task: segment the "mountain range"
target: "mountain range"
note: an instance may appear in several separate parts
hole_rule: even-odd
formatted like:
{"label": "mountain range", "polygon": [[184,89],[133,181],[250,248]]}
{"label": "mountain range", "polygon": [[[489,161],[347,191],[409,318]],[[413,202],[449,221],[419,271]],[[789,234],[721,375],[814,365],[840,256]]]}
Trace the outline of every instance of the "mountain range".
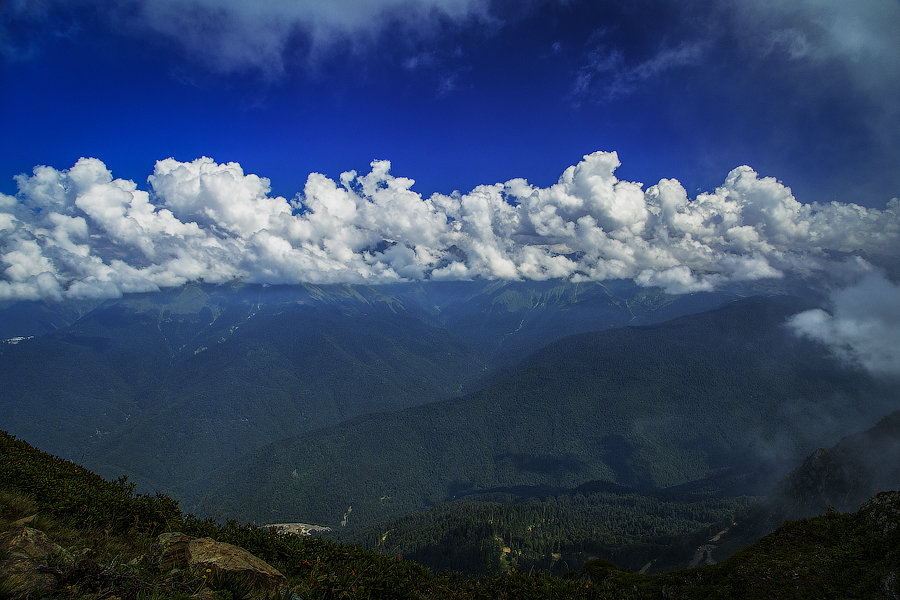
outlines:
{"label": "mountain range", "polygon": [[35,336],[17,343],[0,344],[0,384],[5,428],[57,454],[81,461],[107,476],[129,475],[144,490],[172,490],[264,444],[336,424],[363,414],[391,411],[448,398],[478,388],[485,379],[548,342],[569,333],[663,320],[675,315],[701,311],[734,297],[734,292],[671,296],[625,283],[600,284],[453,282],[376,287],[356,286],[192,286],[98,302],[69,303],[21,302],[0,306],[0,322],[9,339]]}
{"label": "mountain range", "polygon": [[541,496],[545,488],[572,488],[595,479],[645,489],[687,487],[735,493],[761,493],[819,444],[836,442],[842,435],[871,424],[897,403],[897,391],[836,360],[812,342],[795,336],[785,325],[786,318],[802,309],[804,302],[781,296],[744,298],[711,311],[649,326],[621,328],[566,337],[529,356],[507,373],[469,395],[394,412],[373,414],[264,446],[200,480],[207,497],[215,499],[226,513],[261,522],[304,520],[333,526],[345,521],[366,525],[465,496],[514,490],[516,494]]}
{"label": "mountain range", "polygon": [[847,458],[896,438],[889,418],[879,426],[888,433],[846,438],[831,450],[814,451],[872,426],[897,406],[898,390],[787,327],[791,315],[823,305],[823,296],[791,281],[676,296],[624,282],[589,283],[472,281],[411,283],[386,286],[316,286],[196,285],[110,300],[62,304],[23,302],[1,304],[0,399],[5,430],[110,478],[126,475],[144,492],[166,491],[200,514],[260,523],[301,522],[330,526],[338,539],[414,556],[433,567],[475,571],[513,566],[564,569],[601,555],[631,568],[669,569],[683,559],[660,557],[721,527],[734,531],[722,540],[732,551],[772,529],[772,513],[745,519],[745,528],[726,525],[764,496],[799,516],[821,512],[822,502],[848,509],[896,479],[893,472]]}

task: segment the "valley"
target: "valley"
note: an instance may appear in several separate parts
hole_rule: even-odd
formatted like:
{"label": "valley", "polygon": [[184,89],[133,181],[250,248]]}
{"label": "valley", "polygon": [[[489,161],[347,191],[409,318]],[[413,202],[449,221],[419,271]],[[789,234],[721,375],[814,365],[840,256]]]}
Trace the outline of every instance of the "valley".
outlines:
{"label": "valley", "polygon": [[44,333],[26,343],[2,347],[0,372],[6,428],[57,454],[82,461],[111,478],[127,473],[142,489],[181,492],[182,485],[266,443],[330,426],[364,414],[397,410],[468,393],[534,349],[569,332],[607,328],[631,322],[651,322],[716,305],[734,295],[713,293],[686,298],[646,291],[631,284],[507,284],[496,282],[453,282],[428,286],[414,283],[394,286],[188,286],[153,294],[131,295],[119,300],[77,305],[18,302],[0,309],[0,323],[19,334]]}
{"label": "valley", "polygon": [[[689,565],[698,549],[726,530],[712,555],[704,550],[699,561],[719,560],[775,527],[773,511],[759,506],[810,453],[873,425],[900,400],[895,388],[838,359],[785,326],[789,317],[821,303],[821,296],[791,282],[676,296],[618,281],[601,284],[486,282],[417,283],[387,286],[191,286],[104,302],[40,321],[59,325],[44,332],[37,320],[22,320],[21,341],[0,347],[4,428],[110,478],[126,475],[141,491],[173,494],[187,510],[215,518],[260,523],[317,523],[303,531],[414,559],[435,569],[480,573],[515,568],[564,572],[599,557],[635,571],[660,572]],[[52,315],[55,306],[25,306],[1,306],[0,315]],[[894,479],[889,474],[864,489],[873,494]]]}

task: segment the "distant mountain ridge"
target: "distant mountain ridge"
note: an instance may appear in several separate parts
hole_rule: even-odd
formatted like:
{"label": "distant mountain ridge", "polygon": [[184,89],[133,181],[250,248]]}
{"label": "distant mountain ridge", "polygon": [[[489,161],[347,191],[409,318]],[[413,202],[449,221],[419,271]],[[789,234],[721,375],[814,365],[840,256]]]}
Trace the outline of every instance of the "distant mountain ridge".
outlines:
{"label": "distant mountain ridge", "polygon": [[7,429],[56,454],[83,461],[105,476],[129,475],[144,490],[178,490],[184,484],[263,444],[335,424],[367,413],[392,411],[477,390],[483,379],[549,342],[569,333],[663,320],[673,315],[702,311],[735,297],[735,291],[673,296],[625,282],[594,283],[473,281],[412,283],[373,287],[348,285],[317,286],[193,285],[113,300],[62,304],[39,302],[0,303],[0,329],[11,335],[36,335],[20,345],[0,344],[0,404]]}
{"label": "distant mountain ridge", "polygon": [[824,440],[833,440],[880,417],[896,399],[897,392],[836,361],[815,344],[797,337],[784,325],[787,317],[806,307],[805,302],[785,297],[756,297],[733,302],[723,308],[646,327],[631,327],[577,335],[552,343],[485,388],[463,397],[387,414],[375,414],[263,447],[234,464],[212,473],[199,484],[210,497],[221,503],[224,513],[263,521],[300,519],[335,526],[343,519],[364,526],[466,495],[497,488],[553,486],[572,488],[591,480],[604,480],[644,488],[712,485],[717,492],[758,493]]}

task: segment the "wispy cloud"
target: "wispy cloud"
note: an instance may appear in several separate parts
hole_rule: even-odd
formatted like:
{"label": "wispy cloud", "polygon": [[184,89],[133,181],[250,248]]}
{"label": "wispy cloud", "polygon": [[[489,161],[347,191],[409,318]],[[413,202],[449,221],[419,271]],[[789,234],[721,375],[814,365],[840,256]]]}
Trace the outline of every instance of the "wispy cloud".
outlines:
{"label": "wispy cloud", "polygon": [[727,3],[718,15],[731,23],[729,37],[742,47],[746,57],[760,57],[790,65],[795,73],[797,89],[809,88],[811,94],[831,93],[854,99],[867,111],[867,125],[875,138],[880,140],[885,151],[897,157],[897,147],[900,142],[900,105],[895,101],[900,93],[900,54],[897,50],[897,32],[900,27],[900,3],[893,0],[861,2],[845,2],[841,0],[798,0],[794,2],[780,2],[776,0],[762,0],[757,2]]}
{"label": "wispy cloud", "polygon": [[48,38],[67,38],[76,36],[79,32],[79,21],[74,15],[86,6],[90,4],[90,0],[72,0],[68,2],[60,2],[56,0],[32,1],[22,0],[11,0],[0,4],[0,58],[13,61],[30,59],[37,55]]}
{"label": "wispy cloud", "polygon": [[413,179],[391,175],[388,161],[373,161],[369,174],[346,172],[336,181],[317,173],[310,174],[302,193],[290,200],[270,195],[268,179],[245,173],[238,163],[218,164],[209,157],[183,163],[170,158],[157,163],[146,191],[131,181],[116,179],[99,159],[81,159],[68,171],[36,166],[32,175],[17,176],[17,196],[0,196],[0,298],[50,298],[107,297],[177,285],[194,280],[224,282],[234,279],[265,283],[328,282],[386,282],[402,280],[491,278],[600,280],[630,277],[642,285],[661,286],[674,293],[711,289],[728,282],[819,272],[839,268],[862,272],[866,263],[833,258],[834,252],[882,254],[895,261],[900,239],[900,200],[892,200],[883,211],[850,204],[800,204],[784,185],[745,166],[734,169],[719,188],[691,199],[678,181],[667,178],[648,188],[614,176],[620,161],[615,153],[597,152],[565,170],[556,184],[541,189],[522,179],[480,186],[464,194],[422,196],[412,190]]}
{"label": "wispy cloud", "polygon": [[871,274],[854,285],[838,290],[831,295],[831,311],[816,309],[797,314],[789,320],[789,324],[797,334],[811,338],[826,345],[834,355],[861,366],[875,374],[900,377],[900,286],[893,284],[881,275]]}
{"label": "wispy cloud", "polygon": [[586,63],[579,69],[572,91],[572,96],[576,101],[601,99],[609,100],[627,95],[646,82],[651,81],[674,69],[698,64],[703,57],[707,44],[703,41],[680,42],[674,47],[663,45],[650,57],[639,61],[632,61],[621,48],[601,43],[588,51]]}
{"label": "wispy cloud", "polygon": [[[260,3],[241,0],[134,0],[114,5],[98,0],[43,0],[39,2],[11,2],[0,7],[0,49],[7,57],[27,55],[36,51],[48,29],[64,31],[63,26],[77,26],[75,15],[85,16],[97,12],[98,18],[112,21],[118,29],[138,35],[160,35],[182,50],[194,61],[215,72],[224,73],[251,71],[272,78],[282,75],[290,61],[310,60],[338,46],[345,48],[365,48],[388,28],[407,37],[428,36],[444,22],[463,22],[470,19],[496,24],[497,18],[490,15],[489,0],[344,0],[268,0]],[[38,28],[40,35],[33,35],[32,28]]]}
{"label": "wispy cloud", "polygon": [[362,2],[352,0],[247,2],[240,0],[138,0],[141,27],[149,28],[183,46],[190,55],[218,71],[228,72],[249,69],[276,76],[284,70],[291,44],[300,36],[308,41],[307,59],[312,58],[337,46],[359,48],[376,39],[386,28],[401,29],[404,36],[424,36],[442,20],[461,21],[472,18],[488,19],[488,2],[484,0],[377,0]]}

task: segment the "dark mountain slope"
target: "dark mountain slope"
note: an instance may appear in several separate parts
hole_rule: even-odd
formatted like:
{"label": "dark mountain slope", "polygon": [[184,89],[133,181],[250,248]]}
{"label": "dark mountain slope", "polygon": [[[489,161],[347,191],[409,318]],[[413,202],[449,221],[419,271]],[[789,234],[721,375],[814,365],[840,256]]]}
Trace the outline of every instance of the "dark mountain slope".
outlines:
{"label": "dark mountain slope", "polygon": [[89,442],[101,438],[153,403],[159,376],[169,367],[170,346],[156,325],[156,320],[148,314],[135,314],[124,320],[117,308],[94,312],[74,326],[14,345],[0,345],[0,400],[4,426],[20,435],[26,435],[46,449],[67,456],[82,457],[89,447]]}
{"label": "dark mountain slope", "polygon": [[155,408],[133,419],[86,457],[102,473],[127,472],[138,480],[173,489],[267,441],[292,436],[374,411],[395,410],[451,396],[480,376],[483,368],[472,349],[444,331],[377,306],[360,315],[346,314],[328,307],[289,307],[273,315],[264,308],[226,342],[215,345],[173,367]]}
{"label": "dark mountain slope", "polygon": [[671,296],[626,282],[595,284],[472,281],[407,283],[375,287],[346,285],[316,286],[190,285],[176,289],[79,304],[16,303],[0,305],[0,324],[17,333],[49,331],[16,344],[0,343],[0,403],[5,428],[61,455],[82,460],[106,476],[129,474],[145,490],[177,490],[182,483],[262,444],[374,412],[391,411],[470,392],[498,368],[567,333],[656,320],[667,314],[701,311],[731,298],[734,292]]}
{"label": "dark mountain slope", "polygon": [[783,322],[802,306],[785,298],[749,298],[718,310],[650,327],[635,327],[570,337],[550,345],[521,363],[510,375],[469,396],[389,414],[374,415],[261,448],[237,464],[211,474],[200,486],[224,512],[265,522],[294,520],[335,525],[345,518],[349,524],[366,525],[468,494],[517,486],[556,486],[569,489],[590,480],[606,480],[643,488],[671,486],[718,476],[716,485],[735,489],[742,477],[761,472],[775,478],[822,441],[835,439],[883,414],[888,391],[827,357],[822,348],[792,335]]}
{"label": "dark mountain slope", "polygon": [[[738,523],[708,546],[718,561],[754,543],[786,521],[809,517],[835,511],[854,512],[869,498],[881,492],[900,489],[900,411],[895,411],[882,419],[869,429],[846,436],[831,448],[819,448],[809,455],[774,486],[769,496],[751,508],[738,518]],[[660,559],[658,563],[685,564],[693,551],[690,547],[680,551],[674,548]]]}
{"label": "dark mountain slope", "polygon": [[143,489],[168,489],[263,443],[377,410],[392,410],[449,397],[483,375],[483,364],[476,349],[404,308],[394,298],[368,288],[336,287],[325,294],[317,288],[230,290],[195,286],[160,294],[133,296],[98,307],[69,327],[14,345],[0,344],[0,399],[4,426],[54,452],[82,460],[105,475],[131,474]]}
{"label": "dark mountain slope", "polygon": [[900,490],[900,410],[887,416],[870,429],[846,437],[833,447],[818,449],[798,467],[789,473],[773,494],[772,501],[786,512],[786,516],[797,517],[821,513],[828,508],[843,512],[856,510],[862,502],[878,492],[888,490]]}
{"label": "dark mountain slope", "polygon": [[[655,288],[641,288],[631,281],[615,280],[602,283],[592,282],[572,283],[555,280],[521,282],[507,281],[435,282],[387,286],[408,304],[413,303],[433,312],[433,318],[461,337],[480,347],[495,367],[513,365],[539,348],[560,338],[579,333],[633,325],[657,323],[683,315],[698,313],[715,308],[741,295],[742,290],[734,289],[725,291],[678,295],[666,294]],[[750,295],[764,293],[760,288],[746,291]]]}
{"label": "dark mountain slope", "polygon": [[42,335],[70,325],[98,305],[100,301],[83,301],[63,303],[48,301],[0,301],[0,339],[4,339]]}

